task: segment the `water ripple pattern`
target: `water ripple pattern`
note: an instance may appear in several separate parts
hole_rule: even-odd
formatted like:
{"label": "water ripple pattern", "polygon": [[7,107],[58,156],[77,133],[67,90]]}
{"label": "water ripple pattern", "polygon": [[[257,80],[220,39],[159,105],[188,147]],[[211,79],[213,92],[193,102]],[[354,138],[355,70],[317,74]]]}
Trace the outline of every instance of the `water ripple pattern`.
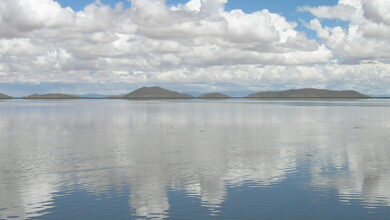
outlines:
{"label": "water ripple pattern", "polygon": [[390,100],[262,100],[227,100],[217,101],[183,100],[174,101],[78,100],[57,101],[29,100],[14,100],[0,101],[0,219],[182,219],[386,219],[390,212]]}

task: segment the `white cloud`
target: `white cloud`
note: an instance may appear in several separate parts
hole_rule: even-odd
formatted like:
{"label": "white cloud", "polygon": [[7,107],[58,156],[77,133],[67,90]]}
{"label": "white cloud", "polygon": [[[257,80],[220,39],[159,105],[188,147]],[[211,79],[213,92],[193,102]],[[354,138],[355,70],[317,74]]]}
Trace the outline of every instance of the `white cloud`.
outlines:
{"label": "white cloud", "polygon": [[[169,8],[163,0],[133,0],[131,9],[123,9],[120,3],[114,8],[98,3],[92,4],[77,13],[69,8],[62,8],[58,3],[51,0],[28,1],[22,0],[0,2],[1,26],[0,36],[1,54],[0,62],[9,65],[12,73],[26,74],[24,67],[29,66],[31,75],[17,80],[33,81],[43,81],[47,78],[44,70],[51,74],[58,74],[57,78],[62,78],[73,70],[84,70],[89,72],[104,71],[113,73],[117,71],[149,71],[182,67],[193,68],[217,65],[246,64],[267,64],[278,65],[322,63],[331,60],[332,54],[326,47],[306,38],[305,34],[295,30],[297,24],[288,21],[280,15],[271,13],[267,10],[259,11],[252,14],[247,14],[239,10],[229,12],[224,10],[226,0],[192,0],[185,5]],[[4,80],[11,81],[16,79],[9,78]],[[30,59],[23,58],[30,55]]]}
{"label": "white cloud", "polygon": [[33,1],[23,0],[19,0],[15,1],[4,1],[0,2],[0,37],[19,37],[21,34],[44,28],[57,28],[62,26],[71,24],[74,12],[69,8],[62,8],[57,2],[50,0],[37,0]]}
{"label": "white cloud", "polygon": [[[340,0],[336,6],[303,7],[303,10],[309,11],[318,18],[311,21],[308,26],[317,32],[318,36],[324,40],[329,48],[331,48],[335,55],[344,59],[350,62],[357,62],[361,60],[369,59],[390,60],[390,18],[389,14],[390,6],[390,2],[383,0]],[[337,26],[331,27],[322,25],[318,19],[338,19],[348,22],[347,27]]]}
{"label": "white cloud", "polygon": [[367,19],[371,20],[377,23],[383,23],[387,25],[390,25],[390,15],[389,13],[390,9],[390,5],[388,1],[384,0],[372,0],[370,1],[366,1],[364,5],[363,4],[364,15]]}
{"label": "white cloud", "polygon": [[192,0],[188,1],[185,5],[185,8],[191,11],[200,11],[200,9],[202,5],[200,0]]}
{"label": "white cloud", "polygon": [[324,6],[314,7],[306,6],[299,9],[302,11],[309,11],[314,15],[317,17],[326,18],[330,19],[335,18],[345,21],[348,21],[353,14],[355,13],[356,9],[356,8],[350,5],[340,4],[337,5],[332,7],[333,6]]}
{"label": "white cloud", "polygon": [[[357,70],[364,69],[370,73],[370,80],[384,79],[382,69],[388,69],[387,64],[379,64],[374,67],[365,63],[356,66],[330,65],[335,55],[348,60],[377,60],[384,61],[390,57],[389,40],[390,29],[387,25],[387,14],[382,10],[377,12],[378,7],[383,8],[387,3],[379,0],[364,4],[359,1],[341,1],[334,7],[304,8],[320,18],[335,18],[350,22],[349,28],[324,26],[317,18],[307,25],[317,32],[325,44],[307,38],[304,32],[297,31],[297,23],[288,21],[281,15],[264,10],[248,14],[240,10],[225,11],[226,0],[192,0],[182,5],[167,7],[164,0],[133,0],[131,8],[125,8],[120,4],[113,8],[98,2],[87,6],[83,10],[76,12],[69,8],[64,8],[52,0],[30,1],[26,0],[0,1],[0,83],[40,83],[44,82],[81,83],[175,83],[196,84],[213,88],[219,83],[230,83],[244,87],[248,85],[259,89],[261,85],[276,89],[273,85],[343,87],[353,87],[361,91],[362,82],[354,80],[355,84],[340,80],[331,85],[328,70],[333,68],[347,77],[353,76],[361,78],[366,78],[346,70],[352,68]],[[382,82],[370,81],[381,85]],[[364,87],[368,92],[373,90]]]}

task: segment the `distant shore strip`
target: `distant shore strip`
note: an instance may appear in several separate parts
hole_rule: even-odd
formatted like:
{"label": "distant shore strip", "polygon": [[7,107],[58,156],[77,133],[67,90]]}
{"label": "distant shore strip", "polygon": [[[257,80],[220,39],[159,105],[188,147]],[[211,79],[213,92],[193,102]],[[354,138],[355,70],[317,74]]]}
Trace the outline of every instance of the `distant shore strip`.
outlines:
{"label": "distant shore strip", "polygon": [[[353,90],[345,90],[341,91],[333,90],[309,88],[299,89],[294,89],[282,91],[267,91],[254,93],[244,97],[232,97],[218,92],[208,93],[198,96],[197,97],[187,94],[169,90],[159,87],[143,87],[124,95],[103,96],[98,98],[59,93],[37,94],[21,97],[18,99],[217,99],[240,98],[265,99],[297,99],[304,98],[308,99],[313,98],[352,98],[356,99],[373,98]],[[0,99],[13,99],[13,97],[0,93]]]}

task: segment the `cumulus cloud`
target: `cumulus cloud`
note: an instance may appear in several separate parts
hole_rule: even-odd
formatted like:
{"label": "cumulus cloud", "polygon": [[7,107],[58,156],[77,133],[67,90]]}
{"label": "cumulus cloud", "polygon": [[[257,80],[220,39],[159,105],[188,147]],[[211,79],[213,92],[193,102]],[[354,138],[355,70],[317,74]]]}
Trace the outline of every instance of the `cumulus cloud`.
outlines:
{"label": "cumulus cloud", "polygon": [[[326,6],[312,7],[306,6],[301,9],[311,12],[316,18],[309,22],[308,27],[317,32],[318,36],[323,39],[326,44],[334,53],[337,56],[347,60],[349,62],[357,62],[368,59],[376,59],[386,61],[390,59],[390,16],[388,12],[390,11],[390,2],[383,0],[339,0],[338,4],[333,6]],[[347,27],[339,26],[330,27],[322,25],[322,20],[318,19],[336,19],[348,22]]]}
{"label": "cumulus cloud", "polygon": [[[167,83],[197,84],[215,88],[216,84],[233,83],[242,87],[256,83],[271,88],[277,80],[277,85],[312,86],[321,84],[329,87],[328,69],[335,55],[348,60],[384,60],[389,58],[388,39],[390,31],[387,24],[388,17],[383,8],[384,1],[375,1],[363,3],[357,0],[341,0],[337,6],[321,6],[317,8],[302,7],[319,17],[307,25],[318,33],[325,43],[308,38],[305,33],[297,30],[297,23],[288,21],[282,15],[273,13],[265,9],[249,14],[239,10],[225,11],[226,0],[191,0],[183,4],[167,6],[165,0],[132,0],[131,8],[124,8],[120,2],[113,8],[98,1],[78,11],[63,7],[53,0],[17,0],[0,2],[0,83],[38,83],[49,82],[72,83],[136,83],[140,84]],[[319,18],[335,18],[350,22],[349,28],[323,26]],[[389,68],[384,64],[369,71],[371,78],[383,78],[380,71]],[[338,71],[348,76],[348,68],[338,64]],[[373,67],[365,62],[353,68]],[[360,87],[360,84],[345,83],[345,87]]]}
{"label": "cumulus cloud", "polygon": [[366,1],[364,5],[363,6],[364,12],[364,16],[368,19],[377,23],[383,23],[387,25],[390,25],[390,15],[389,13],[390,9],[390,5],[387,1],[383,0],[375,0],[373,1]]}
{"label": "cumulus cloud", "polygon": [[[164,0],[133,0],[131,9],[123,9],[120,3],[114,8],[99,3],[91,4],[81,11],[76,12],[69,8],[62,8],[58,3],[51,0],[28,1],[24,0],[0,2],[1,26],[0,33],[1,63],[7,65],[13,74],[32,72],[32,75],[25,80],[46,78],[45,74],[53,73],[65,75],[73,71],[87,70],[91,72],[108,71],[114,76],[116,72],[130,72],[166,69],[175,69],[179,66],[194,67],[202,67],[216,65],[247,64],[307,64],[327,62],[333,55],[325,46],[307,38],[305,34],[295,30],[297,23],[289,22],[282,16],[265,10],[247,14],[240,10],[225,11],[226,0],[191,0],[185,5],[174,7],[167,7]],[[30,71],[24,70],[27,65]]]}

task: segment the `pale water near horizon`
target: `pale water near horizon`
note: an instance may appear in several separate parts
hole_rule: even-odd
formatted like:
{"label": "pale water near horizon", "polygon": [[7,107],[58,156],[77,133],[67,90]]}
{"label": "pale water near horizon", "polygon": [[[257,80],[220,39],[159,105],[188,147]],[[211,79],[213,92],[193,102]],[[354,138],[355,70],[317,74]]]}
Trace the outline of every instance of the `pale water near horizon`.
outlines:
{"label": "pale water near horizon", "polygon": [[0,219],[184,219],[390,219],[390,100],[252,100],[240,99],[236,100],[170,100],[140,101],[112,100],[14,100],[0,101]]}

